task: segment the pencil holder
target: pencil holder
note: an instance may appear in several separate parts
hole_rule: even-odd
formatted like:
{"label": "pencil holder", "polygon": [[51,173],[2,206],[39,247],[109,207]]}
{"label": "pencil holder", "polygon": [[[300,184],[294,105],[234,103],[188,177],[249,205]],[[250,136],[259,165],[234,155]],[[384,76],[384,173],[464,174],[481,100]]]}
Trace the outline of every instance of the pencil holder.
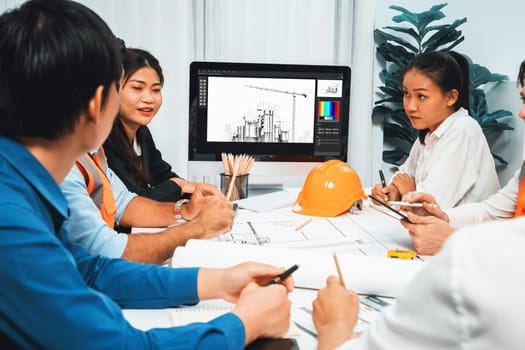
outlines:
{"label": "pencil holder", "polygon": [[[236,175],[233,186],[231,191],[230,200],[232,201],[240,199],[248,198],[248,177],[249,173],[244,175]],[[220,185],[221,191],[226,195],[229,190],[233,175],[229,175],[224,173],[220,173]]]}

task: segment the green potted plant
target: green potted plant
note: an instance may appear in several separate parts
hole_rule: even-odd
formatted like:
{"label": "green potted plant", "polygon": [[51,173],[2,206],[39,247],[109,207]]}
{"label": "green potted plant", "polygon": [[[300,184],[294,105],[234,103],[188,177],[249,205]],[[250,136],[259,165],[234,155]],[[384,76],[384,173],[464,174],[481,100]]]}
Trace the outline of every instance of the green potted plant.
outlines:
{"label": "green potted plant", "polygon": [[[375,102],[372,118],[383,123],[384,141],[383,161],[390,164],[401,165],[407,157],[413,144],[417,137],[417,131],[413,129],[404,111],[403,106],[402,76],[406,66],[416,55],[423,52],[441,50],[451,50],[463,41],[464,37],[458,27],[467,21],[466,17],[455,21],[450,24],[434,24],[445,16],[441,9],[448,4],[442,3],[431,7],[429,10],[418,13],[412,12],[402,7],[393,5],[388,7],[401,13],[391,18],[396,23],[407,23],[409,26],[388,26],[374,31],[374,36],[377,46],[376,53],[384,68],[380,71],[379,76],[384,85],[379,87],[379,94],[381,98]],[[477,120],[486,136],[506,130],[514,130],[508,124],[499,120],[512,115],[510,111],[502,110],[489,112],[484,91],[484,86],[508,80],[507,76],[490,72],[487,68],[476,64],[469,58],[470,66],[471,83],[470,100],[470,115]],[[493,153],[497,165],[506,166],[508,161]]]}

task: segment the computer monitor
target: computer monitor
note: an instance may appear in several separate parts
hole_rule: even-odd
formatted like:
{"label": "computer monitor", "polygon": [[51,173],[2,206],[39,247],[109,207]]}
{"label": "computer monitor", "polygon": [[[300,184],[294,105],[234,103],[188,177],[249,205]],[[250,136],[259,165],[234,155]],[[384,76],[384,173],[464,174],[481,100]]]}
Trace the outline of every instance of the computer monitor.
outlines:
{"label": "computer monitor", "polygon": [[238,154],[245,153],[255,157],[258,170],[262,164],[270,165],[271,170],[260,172],[275,175],[305,175],[304,171],[297,173],[301,165],[309,170],[314,164],[330,159],[347,160],[350,85],[350,68],[346,66],[243,63],[219,62],[192,62],[190,66],[189,176],[196,162],[220,161],[222,152]]}

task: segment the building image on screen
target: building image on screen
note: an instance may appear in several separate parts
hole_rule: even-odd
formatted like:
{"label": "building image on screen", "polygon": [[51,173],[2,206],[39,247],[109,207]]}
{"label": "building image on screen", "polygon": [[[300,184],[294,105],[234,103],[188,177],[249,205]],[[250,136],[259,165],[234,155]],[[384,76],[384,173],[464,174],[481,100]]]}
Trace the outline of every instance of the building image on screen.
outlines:
{"label": "building image on screen", "polygon": [[188,138],[188,174],[205,181],[221,172],[222,162],[222,153],[247,154],[254,158],[256,162],[250,171],[250,181],[260,181],[261,177],[268,177],[269,182],[281,180],[274,177],[301,175],[302,179],[313,166],[329,159],[347,160],[351,70],[346,66],[198,61],[190,63]]}
{"label": "building image on screen", "polygon": [[312,143],[314,138],[315,100],[316,83],[315,79],[296,79],[228,77],[209,77],[207,89],[207,142],[248,142],[271,143]]}

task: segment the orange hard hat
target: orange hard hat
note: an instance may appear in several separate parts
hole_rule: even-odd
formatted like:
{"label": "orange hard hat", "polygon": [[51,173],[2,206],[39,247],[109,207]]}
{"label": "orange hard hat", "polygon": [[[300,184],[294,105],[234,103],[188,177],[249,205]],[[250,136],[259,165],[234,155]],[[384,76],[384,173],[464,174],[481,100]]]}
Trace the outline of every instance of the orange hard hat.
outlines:
{"label": "orange hard hat", "polygon": [[297,198],[292,210],[297,213],[314,216],[334,217],[348,210],[355,204],[367,198],[363,190],[359,176],[350,165],[339,160],[329,160],[317,166],[310,171],[306,178],[302,189]]}

